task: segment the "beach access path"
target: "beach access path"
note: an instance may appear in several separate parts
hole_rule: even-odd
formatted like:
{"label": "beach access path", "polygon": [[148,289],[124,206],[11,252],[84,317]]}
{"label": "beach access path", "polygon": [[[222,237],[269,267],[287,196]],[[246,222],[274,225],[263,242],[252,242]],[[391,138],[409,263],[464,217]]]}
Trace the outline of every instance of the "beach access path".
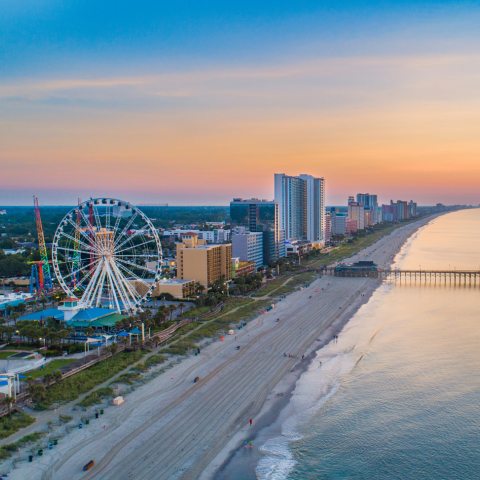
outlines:
{"label": "beach access path", "polygon": [[[126,397],[123,406],[107,408],[101,425],[94,422],[87,428],[73,432],[64,438],[54,450],[35,461],[11,473],[10,478],[77,479],[197,479],[205,470],[213,472],[212,465],[236,434],[247,428],[250,419],[255,419],[269,395],[281,379],[302,360],[302,356],[313,343],[321,339],[320,346],[332,338],[331,326],[341,320],[346,323],[356,310],[362,294],[380,284],[379,280],[366,278],[356,279],[334,277],[326,275],[311,283],[310,287],[293,293],[266,314],[253,320],[235,336],[227,336],[223,342],[216,342],[203,350],[201,356],[190,357]],[[425,219],[396,230],[359,253],[358,258],[372,260],[382,266],[388,266],[405,241],[422,225],[431,219]],[[96,466],[86,473],[81,468],[93,458]],[[193,382],[198,375],[201,381]]]}

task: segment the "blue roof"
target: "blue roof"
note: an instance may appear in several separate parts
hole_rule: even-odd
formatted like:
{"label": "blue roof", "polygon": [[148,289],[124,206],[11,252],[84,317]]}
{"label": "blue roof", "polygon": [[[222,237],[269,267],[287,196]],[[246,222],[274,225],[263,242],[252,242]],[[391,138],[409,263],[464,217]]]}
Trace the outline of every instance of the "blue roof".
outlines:
{"label": "blue roof", "polygon": [[124,329],[124,331],[118,334],[117,336],[126,336],[124,337],[128,336],[128,334]]}
{"label": "blue roof", "polygon": [[17,320],[43,320],[49,317],[53,317],[62,321],[64,317],[64,312],[55,308],[49,308],[44,310],[38,311],[21,317]]}
{"label": "blue roof", "polygon": [[13,300],[4,302],[0,304],[0,309],[4,309],[8,306],[17,306],[21,303],[27,304],[25,303],[28,302],[24,299],[20,299],[18,300]]}
{"label": "blue roof", "polygon": [[116,310],[101,308],[93,308],[80,311],[72,317],[69,321],[93,321],[106,316],[116,313]]}
{"label": "blue roof", "polygon": [[137,326],[135,329],[129,332],[129,334],[140,334],[141,332],[138,328]]}

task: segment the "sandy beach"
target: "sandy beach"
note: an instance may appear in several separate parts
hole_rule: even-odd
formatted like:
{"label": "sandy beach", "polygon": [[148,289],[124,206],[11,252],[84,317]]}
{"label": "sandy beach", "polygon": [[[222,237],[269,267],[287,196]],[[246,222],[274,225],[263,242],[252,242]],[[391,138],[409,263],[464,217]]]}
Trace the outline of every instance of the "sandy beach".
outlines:
{"label": "sandy beach", "polygon": [[[247,439],[254,439],[260,429],[272,423],[288,400],[297,380],[308,364],[309,356],[332,339],[379,285],[380,280],[363,278],[351,279],[325,275],[311,283],[309,287],[290,295],[269,312],[253,320],[235,336],[227,336],[223,342],[215,342],[203,349],[201,355],[188,358],[125,397],[125,403],[117,407],[109,407],[100,422],[92,422],[88,427],[66,435],[53,450],[46,451],[43,457],[36,457],[33,463],[21,463],[9,476],[14,479],[174,479],[212,479]],[[407,239],[420,227],[431,221],[431,217],[397,229],[347,261],[372,260],[382,267],[389,266]],[[95,467],[85,474],[81,468],[90,460],[95,460]],[[197,375],[201,381],[193,383]]]}

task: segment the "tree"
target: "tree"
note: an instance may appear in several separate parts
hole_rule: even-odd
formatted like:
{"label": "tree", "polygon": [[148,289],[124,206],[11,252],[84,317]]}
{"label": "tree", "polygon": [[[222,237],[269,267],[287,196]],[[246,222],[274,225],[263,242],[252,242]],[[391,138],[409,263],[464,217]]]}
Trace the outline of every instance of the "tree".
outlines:
{"label": "tree", "polygon": [[179,303],[178,307],[180,310],[182,315],[183,311],[183,310],[186,306],[185,304],[181,302],[182,303]]}
{"label": "tree", "polygon": [[172,321],[172,318],[173,312],[177,310],[177,307],[175,305],[171,304],[168,307],[168,308],[170,315],[170,321]]}
{"label": "tree", "polygon": [[22,302],[18,304],[16,308],[18,312],[23,313],[26,309],[26,304]]}
{"label": "tree", "polygon": [[15,328],[10,326],[6,326],[8,327],[4,327],[5,331],[5,334],[7,338],[7,341],[9,344],[15,332]]}
{"label": "tree", "polygon": [[53,374],[51,373],[47,373],[43,376],[42,381],[45,386],[48,386],[54,378]]}
{"label": "tree", "polygon": [[60,340],[60,343],[64,343],[64,339],[70,336],[69,332],[65,329],[59,331],[58,330],[57,335]]}
{"label": "tree", "polygon": [[15,402],[15,400],[12,396],[6,395],[2,400],[2,404],[6,405],[8,409],[9,414],[11,414],[11,410],[12,404],[16,403]]}
{"label": "tree", "polygon": [[7,305],[6,309],[7,313],[7,317],[8,315],[9,317],[14,310],[14,307],[10,305]]}
{"label": "tree", "polygon": [[31,384],[28,389],[29,392],[32,397],[32,400],[36,403],[38,403],[45,398],[45,387],[41,385]]}
{"label": "tree", "polygon": [[15,320],[14,321],[15,326],[16,324],[16,320],[19,318],[20,314],[16,312],[13,312],[11,315],[11,319]]}
{"label": "tree", "polygon": [[88,327],[84,330],[84,334],[87,336],[93,335],[94,333],[94,329],[92,327]]}
{"label": "tree", "polygon": [[62,379],[63,377],[62,373],[59,370],[55,370],[53,373],[53,378],[55,382],[56,383]]}
{"label": "tree", "polygon": [[42,304],[43,308],[48,301],[46,298],[43,297],[38,301]]}
{"label": "tree", "polygon": [[110,347],[110,350],[113,356],[114,355],[115,355],[119,348],[119,347],[118,343],[115,342],[114,341]]}
{"label": "tree", "polygon": [[196,293],[202,293],[205,289],[205,288],[201,283],[197,282],[195,284],[195,289]]}

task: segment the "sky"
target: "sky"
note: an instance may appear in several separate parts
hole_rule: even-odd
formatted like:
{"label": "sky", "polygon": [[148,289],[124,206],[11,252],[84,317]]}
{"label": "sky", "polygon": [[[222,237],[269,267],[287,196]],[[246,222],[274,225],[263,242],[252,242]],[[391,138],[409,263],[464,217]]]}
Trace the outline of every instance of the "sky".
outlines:
{"label": "sky", "polygon": [[273,173],[308,174],[326,178],[326,204],[341,205],[357,193],[377,194],[380,203],[410,199],[422,204],[480,204],[480,5],[476,2],[347,1],[183,1],[21,0],[0,0],[0,205],[29,205],[36,194],[44,205],[75,205],[78,198],[107,196],[127,200],[134,204],[165,203],[172,205],[227,205],[233,197],[273,199]]}

